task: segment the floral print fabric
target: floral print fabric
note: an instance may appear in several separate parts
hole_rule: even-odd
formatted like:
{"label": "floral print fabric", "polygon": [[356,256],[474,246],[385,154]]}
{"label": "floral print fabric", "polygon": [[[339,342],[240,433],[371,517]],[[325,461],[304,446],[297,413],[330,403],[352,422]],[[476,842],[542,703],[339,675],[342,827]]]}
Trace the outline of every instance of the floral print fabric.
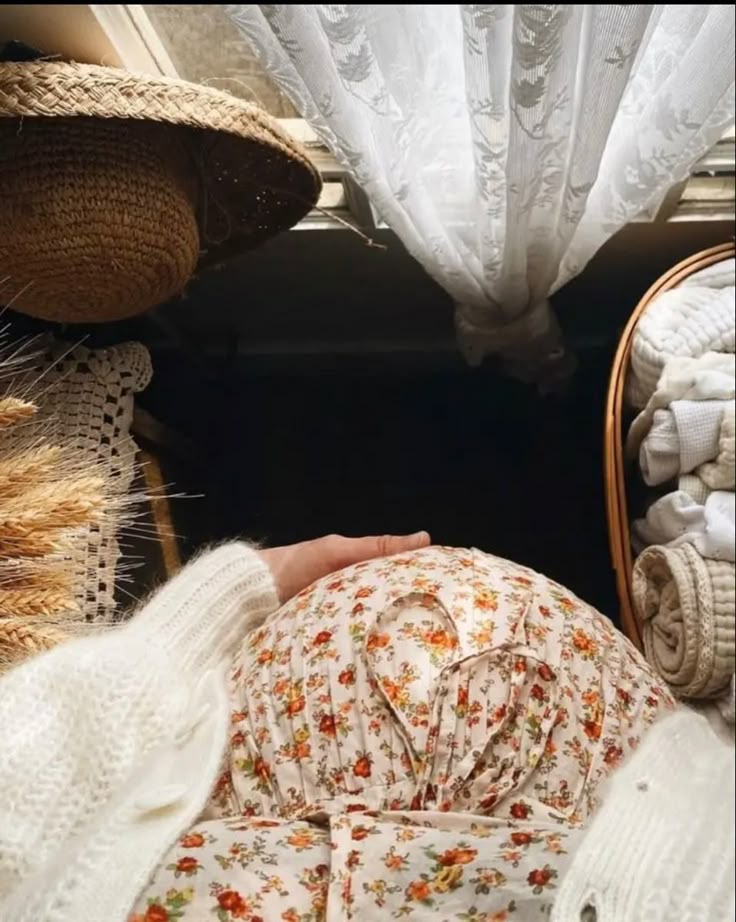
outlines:
{"label": "floral print fabric", "polygon": [[396,918],[452,920],[459,922],[529,922],[548,918],[557,884],[566,869],[579,830],[519,823],[512,826],[485,818],[475,819],[467,815],[442,813],[397,819],[352,815],[331,818],[331,833],[333,852],[327,915],[328,922],[349,919]]}
{"label": "floral print fabric", "polygon": [[222,819],[201,823],[181,838],[163,862],[128,922],[231,922],[236,919],[251,922],[344,922],[349,919],[456,920],[460,922],[530,922],[547,918],[558,882],[566,868],[578,830],[518,823],[510,827],[493,819],[447,814],[390,815],[348,814],[332,817],[329,828],[306,822],[253,818]]}
{"label": "floral print fabric", "polygon": [[297,818],[359,810],[429,810],[476,813],[508,818],[581,823],[595,807],[600,784],[661,710],[673,701],[643,659],[607,619],[555,583],[523,567],[474,550],[434,549],[360,564],[315,584],[280,609],[276,616],[246,639],[234,665],[229,689],[234,706],[228,761],[208,815],[262,815]]}
{"label": "floral print fabric", "polygon": [[328,831],[303,822],[287,822],[268,819],[233,818],[200,823],[181,838],[162,862],[152,882],[139,900],[129,922],[229,922],[236,919],[251,922],[314,922],[325,918],[327,889],[330,872],[330,851]]}
{"label": "floral print fabric", "polygon": [[[163,865],[136,912],[147,922],[205,918],[306,922],[364,917],[477,920],[530,920],[545,917],[573,837],[598,804],[601,783],[672,700],[637,651],[603,616],[555,583],[523,567],[476,551],[435,548],[359,565],[317,582],[281,608],[273,618],[246,638],[231,670],[232,731],[224,769],[194,837],[204,836],[201,852],[191,856],[183,840]],[[178,862],[196,856],[198,869],[187,876]]]}

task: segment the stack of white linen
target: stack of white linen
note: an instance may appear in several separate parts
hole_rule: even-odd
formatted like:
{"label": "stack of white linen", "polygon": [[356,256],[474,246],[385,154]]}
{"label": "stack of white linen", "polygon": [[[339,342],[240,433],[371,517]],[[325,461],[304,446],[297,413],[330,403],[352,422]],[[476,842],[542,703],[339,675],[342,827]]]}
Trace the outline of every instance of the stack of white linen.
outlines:
{"label": "stack of white linen", "polygon": [[734,262],[733,258],[702,271],[677,288],[658,296],[638,323],[632,346],[631,372],[627,386],[629,401],[640,410],[628,434],[627,455],[638,462],[644,482],[660,493],[643,517],[634,521],[631,539],[637,556],[633,581],[634,600],[641,623],[647,657],[682,699],[715,699],[724,718],[733,724],[735,618],[736,504],[734,495],[736,450],[736,376],[734,296]]}

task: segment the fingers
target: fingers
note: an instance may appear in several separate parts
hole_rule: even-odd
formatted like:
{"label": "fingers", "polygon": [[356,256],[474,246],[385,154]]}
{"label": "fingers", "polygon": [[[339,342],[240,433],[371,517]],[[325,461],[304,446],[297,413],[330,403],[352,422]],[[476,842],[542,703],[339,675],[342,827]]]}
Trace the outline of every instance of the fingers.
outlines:
{"label": "fingers", "polygon": [[406,536],[382,536],[377,539],[379,551],[375,556],[388,556],[399,553],[403,553],[423,548],[429,546],[431,539],[429,533],[425,531]]}
{"label": "fingers", "polygon": [[366,560],[417,550],[429,546],[431,542],[430,536],[425,530],[408,536],[398,536],[390,535],[355,538],[339,538],[337,542],[332,538],[336,552],[338,567],[343,567]]}

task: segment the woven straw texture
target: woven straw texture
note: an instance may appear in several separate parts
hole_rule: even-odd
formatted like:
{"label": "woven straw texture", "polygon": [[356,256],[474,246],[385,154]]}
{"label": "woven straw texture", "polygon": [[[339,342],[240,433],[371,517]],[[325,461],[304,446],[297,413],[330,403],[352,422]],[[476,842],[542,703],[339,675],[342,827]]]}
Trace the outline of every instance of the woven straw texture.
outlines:
{"label": "woven straw texture", "polygon": [[3,288],[15,308],[44,319],[77,322],[94,319],[114,320],[137,314],[180,293],[190,278],[199,259],[199,234],[183,163],[183,150],[166,126],[85,119],[57,119],[51,127],[47,119],[28,120],[19,134],[13,121],[0,119],[0,222],[11,231],[0,238],[0,273],[10,277]]}
{"label": "woven straw texture", "polygon": [[59,320],[107,320],[132,315],[164,301],[182,289],[200,259],[210,264],[254,246],[297,223],[317,201],[322,182],[303,149],[261,110],[223,92],[174,80],[133,75],[117,69],[60,62],[0,63],[0,222],[6,230],[0,243],[0,280],[4,280],[1,299],[32,315]]}

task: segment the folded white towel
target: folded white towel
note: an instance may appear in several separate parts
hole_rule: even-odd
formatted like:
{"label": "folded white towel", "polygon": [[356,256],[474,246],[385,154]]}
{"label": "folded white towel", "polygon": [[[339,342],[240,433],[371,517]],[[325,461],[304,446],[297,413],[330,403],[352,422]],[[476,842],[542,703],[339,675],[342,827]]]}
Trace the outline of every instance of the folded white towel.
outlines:
{"label": "folded white towel", "polygon": [[637,553],[651,545],[665,545],[673,548],[685,543],[692,544],[704,558],[736,562],[736,495],[732,492],[716,491],[710,494],[704,505],[694,502],[688,494],[681,491],[676,491],[657,500],[648,510],[645,518],[634,521],[632,540]]}
{"label": "folded white towel", "polygon": [[693,473],[681,475],[678,480],[678,489],[683,492],[687,493],[693,501],[703,506],[712,491],[702,480],[698,475]]}
{"label": "folded white towel", "polygon": [[690,400],[678,400],[671,403],[670,408],[679,434],[680,466],[680,473],[689,473],[702,464],[713,460],[718,456],[722,422],[726,414],[734,414],[735,401],[711,400],[694,401]]}
{"label": "folded white towel", "polygon": [[733,490],[736,486],[736,416],[732,403],[725,408],[719,436],[718,452],[714,460],[698,466],[695,471],[704,483],[713,490]]}
{"label": "folded white towel", "polygon": [[734,401],[708,400],[700,401],[685,400],[673,402],[668,409],[659,409],[654,412],[650,431],[643,441],[640,449],[639,462],[643,478],[648,485],[655,485],[667,482],[682,473],[689,473],[701,464],[715,460],[719,453],[719,442],[725,406]]}
{"label": "folded white towel", "polygon": [[675,357],[697,358],[707,352],[734,353],[736,347],[735,290],[733,286],[717,289],[692,285],[666,291],[656,297],[638,322],[632,343],[631,372],[627,383],[629,403],[635,407],[643,408],[655,390],[662,371],[669,360]]}
{"label": "folded white towel", "polygon": [[629,457],[636,458],[643,440],[650,431],[656,410],[667,408],[675,401],[705,401],[716,400],[733,401],[736,396],[736,355],[709,352],[697,358],[674,358],[668,361],[651,396],[646,405],[633,422],[628,435],[626,449]]}
{"label": "folded white towel", "polygon": [[[680,447],[680,436],[675,418],[671,409],[656,409],[652,416],[651,429],[641,443],[639,451],[639,466],[645,483],[652,486],[667,482],[677,477],[681,470]],[[720,428],[720,417],[715,434],[716,444]],[[718,403],[714,401],[703,401],[703,403]]]}

